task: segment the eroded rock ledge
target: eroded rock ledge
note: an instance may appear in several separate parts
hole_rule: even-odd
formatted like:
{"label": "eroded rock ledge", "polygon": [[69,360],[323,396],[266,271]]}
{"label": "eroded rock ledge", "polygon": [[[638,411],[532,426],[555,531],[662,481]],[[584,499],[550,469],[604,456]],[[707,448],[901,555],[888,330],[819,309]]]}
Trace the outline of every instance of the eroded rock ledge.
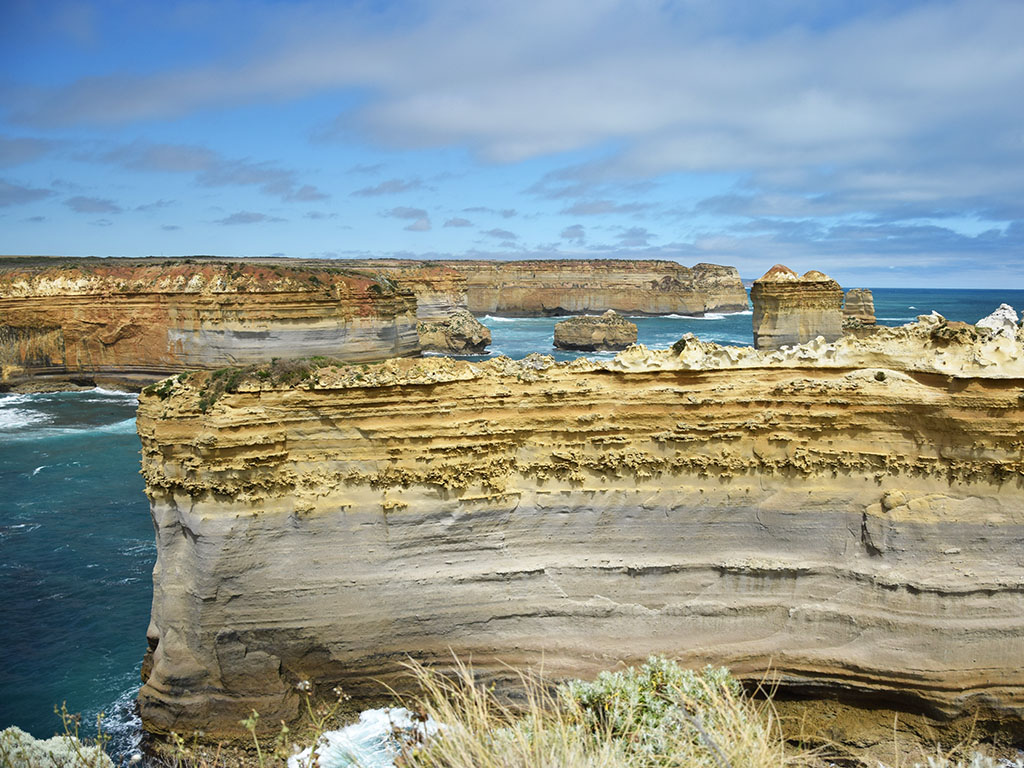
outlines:
{"label": "eroded rock ledge", "polygon": [[300,385],[284,387],[249,376],[211,402],[209,373],[181,377],[141,397],[138,424],[158,546],[153,609],[140,703],[146,729],[229,734],[253,707],[270,723],[297,714],[296,682],[308,678],[323,693],[339,683],[358,696],[397,682],[406,655],[443,664],[453,651],[498,680],[510,665],[543,664],[546,673],[583,676],[657,651],[694,664],[723,663],[752,680],[771,670],[784,689],[893,702],[945,717],[977,711],[981,718],[1021,724],[1024,711],[1024,401],[1023,340],[929,317],[911,326],[769,353],[718,347],[690,338],[663,352],[633,347],[612,361],[557,363],[546,357],[473,363],[442,358],[318,368]]}

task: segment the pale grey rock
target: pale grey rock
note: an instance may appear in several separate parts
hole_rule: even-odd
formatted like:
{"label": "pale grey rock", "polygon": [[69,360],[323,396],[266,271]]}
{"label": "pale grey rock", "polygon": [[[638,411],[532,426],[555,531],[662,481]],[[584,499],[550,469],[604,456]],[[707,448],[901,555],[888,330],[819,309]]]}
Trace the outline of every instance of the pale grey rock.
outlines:
{"label": "pale grey rock", "polygon": [[1010,305],[1002,303],[996,310],[975,324],[979,328],[991,330],[994,336],[1002,336],[1013,339],[1017,334],[1019,318],[1016,311]]}

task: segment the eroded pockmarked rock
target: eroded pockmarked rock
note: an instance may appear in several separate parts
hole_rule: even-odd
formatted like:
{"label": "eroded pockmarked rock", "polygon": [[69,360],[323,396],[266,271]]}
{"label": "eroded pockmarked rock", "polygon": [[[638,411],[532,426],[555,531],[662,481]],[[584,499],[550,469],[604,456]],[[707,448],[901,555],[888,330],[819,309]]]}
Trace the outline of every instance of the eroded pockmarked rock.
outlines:
{"label": "eroded pockmarked rock", "polygon": [[819,271],[811,270],[801,276],[782,265],[776,265],[752,285],[751,293],[754,346],[759,349],[773,349],[801,344],[822,335],[826,341],[834,341],[842,335],[842,316],[843,293],[838,283]]}
{"label": "eroded pockmarked rock", "polygon": [[553,342],[555,347],[560,349],[584,351],[622,350],[637,341],[638,326],[609,309],[602,316],[579,316],[555,323]]}
{"label": "eroded pockmarked rock", "polygon": [[1020,326],[1017,313],[1010,305],[1003,303],[992,313],[976,323],[976,327],[988,330],[995,335],[1011,338],[1017,335]]}
{"label": "eroded pockmarked rock", "polygon": [[377,680],[400,686],[406,655],[444,665],[454,652],[497,681],[512,667],[543,663],[545,674],[582,676],[657,652],[695,664],[725,664],[750,681],[770,672],[784,690],[889,702],[943,716],[971,713],[1019,724],[1024,714],[1024,611],[1024,457],[1022,453],[1024,361],[1021,339],[961,330],[934,314],[906,327],[775,351],[720,347],[687,336],[670,351],[633,346],[611,361],[556,363],[548,356],[474,363],[446,358],[402,359],[369,366],[322,366],[292,387],[244,376],[213,399],[210,373],[174,379],[142,395],[137,423],[158,548],[151,627],[140,706],[146,729],[228,735],[254,707],[268,723],[298,715],[300,679],[325,692],[339,684],[357,697],[379,689]]}

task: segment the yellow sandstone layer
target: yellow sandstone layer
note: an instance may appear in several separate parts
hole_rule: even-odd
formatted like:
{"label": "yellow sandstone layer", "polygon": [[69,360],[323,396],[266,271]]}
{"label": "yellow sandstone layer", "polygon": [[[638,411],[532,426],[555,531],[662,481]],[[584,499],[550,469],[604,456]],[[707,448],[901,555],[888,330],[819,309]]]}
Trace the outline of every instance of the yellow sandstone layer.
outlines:
{"label": "yellow sandstone layer", "polygon": [[726,664],[749,681],[775,675],[784,691],[894,703],[946,718],[967,713],[1020,725],[1024,711],[1024,343],[928,316],[911,326],[778,352],[726,349],[688,337],[668,351],[632,347],[611,361],[556,364],[549,356],[475,363],[438,358],[316,369],[299,385],[281,386],[253,371],[223,392],[208,372],[172,379],[140,397],[138,428],[158,547],[152,617],[140,704],[144,727],[155,732],[230,734],[254,707],[268,723],[298,715],[297,681],[310,680],[322,695],[339,683],[356,696],[381,690],[379,681],[400,685],[401,662],[410,657],[445,665],[453,652],[499,682],[511,666],[542,665],[546,674],[581,676],[660,652],[692,664]]}

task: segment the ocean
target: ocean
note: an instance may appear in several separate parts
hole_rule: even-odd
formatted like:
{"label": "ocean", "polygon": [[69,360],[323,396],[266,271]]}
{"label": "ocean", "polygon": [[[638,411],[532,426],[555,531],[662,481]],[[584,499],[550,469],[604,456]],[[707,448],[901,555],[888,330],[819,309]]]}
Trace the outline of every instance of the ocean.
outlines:
{"label": "ocean", "polygon": [[[41,738],[62,730],[53,708],[65,701],[68,711],[82,713],[84,733],[94,733],[96,714],[106,712],[114,752],[123,754],[138,742],[140,725],[132,706],[138,687],[152,592],[150,577],[156,554],[148,505],[139,471],[139,442],[134,430],[135,395],[95,390],[42,394],[0,394],[0,622],[0,728],[15,724]],[[881,324],[898,326],[934,309],[950,319],[975,322],[1004,302],[1024,309],[1024,290],[938,290],[874,289],[875,310]],[[693,317],[630,318],[638,325],[639,341],[651,347],[667,347],[687,332],[723,344],[750,344],[751,312]],[[578,356],[552,349],[554,318],[484,318],[493,335],[492,353],[520,358],[532,352],[549,353],[562,360]]]}

